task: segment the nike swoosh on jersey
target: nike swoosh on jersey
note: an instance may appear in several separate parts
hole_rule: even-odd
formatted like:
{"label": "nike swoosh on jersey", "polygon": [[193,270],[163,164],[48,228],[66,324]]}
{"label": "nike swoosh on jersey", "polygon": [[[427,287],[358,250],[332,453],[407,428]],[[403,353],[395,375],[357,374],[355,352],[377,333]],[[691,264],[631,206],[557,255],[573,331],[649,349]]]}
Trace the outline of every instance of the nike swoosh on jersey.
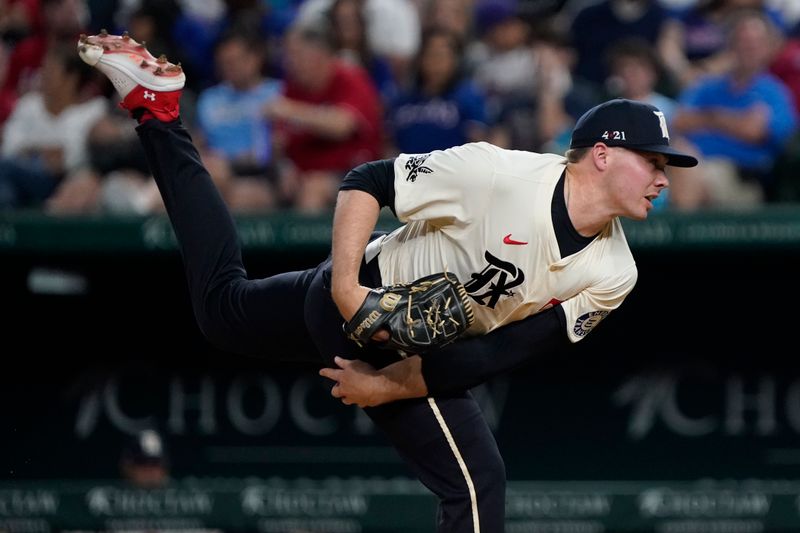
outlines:
{"label": "nike swoosh on jersey", "polygon": [[507,234],[503,239],[503,243],[509,245],[526,245],[529,243],[515,240],[514,241],[511,237],[512,234]]}

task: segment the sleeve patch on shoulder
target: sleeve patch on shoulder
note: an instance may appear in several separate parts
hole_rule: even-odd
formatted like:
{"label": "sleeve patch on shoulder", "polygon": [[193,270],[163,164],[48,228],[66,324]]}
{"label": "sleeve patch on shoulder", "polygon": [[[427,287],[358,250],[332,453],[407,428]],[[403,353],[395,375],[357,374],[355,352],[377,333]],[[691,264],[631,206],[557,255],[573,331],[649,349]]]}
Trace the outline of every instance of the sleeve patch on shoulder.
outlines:
{"label": "sleeve patch on shoulder", "polygon": [[583,314],[577,319],[573,328],[573,333],[577,336],[582,337],[589,333],[599,322],[609,314],[609,311],[604,310],[602,311],[594,311]]}
{"label": "sleeve patch on shoulder", "polygon": [[423,155],[413,156],[409,158],[405,164],[405,170],[409,170],[405,181],[415,182],[420,172],[421,173],[425,174],[434,172],[431,168],[423,165],[424,161],[432,154],[428,153]]}

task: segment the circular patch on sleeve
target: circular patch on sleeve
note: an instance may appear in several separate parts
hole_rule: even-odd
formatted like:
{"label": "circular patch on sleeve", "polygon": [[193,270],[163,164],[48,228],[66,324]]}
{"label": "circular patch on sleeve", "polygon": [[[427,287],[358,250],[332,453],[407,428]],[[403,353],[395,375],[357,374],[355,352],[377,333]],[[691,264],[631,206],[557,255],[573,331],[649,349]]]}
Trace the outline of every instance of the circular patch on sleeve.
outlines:
{"label": "circular patch on sleeve", "polygon": [[577,336],[582,337],[589,333],[599,322],[609,314],[609,311],[604,310],[602,311],[594,311],[583,314],[577,319],[572,332]]}

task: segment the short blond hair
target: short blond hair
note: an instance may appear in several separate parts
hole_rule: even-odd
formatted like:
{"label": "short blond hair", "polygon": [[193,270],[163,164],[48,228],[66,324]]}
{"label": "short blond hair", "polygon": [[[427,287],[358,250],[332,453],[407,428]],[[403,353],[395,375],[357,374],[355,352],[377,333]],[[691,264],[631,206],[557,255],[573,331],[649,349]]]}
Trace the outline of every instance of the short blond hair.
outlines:
{"label": "short blond hair", "polygon": [[565,154],[568,163],[576,163],[583,159],[586,154],[590,151],[592,147],[581,147],[577,148],[572,148],[567,150]]}

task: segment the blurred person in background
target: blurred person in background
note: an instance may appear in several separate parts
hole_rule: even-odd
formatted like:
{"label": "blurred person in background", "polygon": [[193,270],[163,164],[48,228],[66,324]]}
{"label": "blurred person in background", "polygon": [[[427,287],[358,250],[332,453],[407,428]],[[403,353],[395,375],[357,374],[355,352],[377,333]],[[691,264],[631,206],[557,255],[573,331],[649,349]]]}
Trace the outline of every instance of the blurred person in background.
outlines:
{"label": "blurred person in background", "polygon": [[[127,437],[123,444],[118,463],[120,476],[125,490],[120,498],[130,498],[139,501],[147,498],[146,491],[154,491],[168,498],[176,481],[172,476],[172,462],[165,433],[153,428],[147,428]],[[165,512],[161,509],[152,508],[151,512],[142,512],[140,517],[129,519],[119,517],[115,520],[108,520],[106,533],[223,533],[224,530],[205,526],[202,519],[189,519]],[[297,530],[291,529],[292,533],[304,533],[305,530]]]}
{"label": "blurred person in background", "polygon": [[[419,13],[412,0],[363,0],[363,12],[370,51],[380,57],[386,58],[391,66],[394,79],[400,83],[408,78],[412,62],[419,48],[421,37],[421,23]],[[295,24],[301,26],[312,25],[329,13],[335,0],[304,0],[299,6]],[[446,0],[435,0],[440,3]]]}
{"label": "blurred person in background", "polygon": [[604,101],[595,89],[594,85],[573,74],[576,63],[576,52],[569,38],[559,33],[538,35],[535,47],[540,74],[536,95],[537,105],[537,114],[538,150],[563,153],[568,149],[573,126],[585,112]]}
{"label": "blurred person in background", "polygon": [[727,47],[733,61],[726,73],[701,79],[682,93],[673,123],[675,133],[684,137],[703,156],[703,171],[674,174],[671,196],[673,204],[684,209],[704,207],[754,207],[773,199],[774,165],[785,149],[788,141],[797,130],[797,118],[789,89],[767,70],[776,52],[779,33],[768,17],[758,10],[743,10],[732,15],[727,36]]}
{"label": "blurred person in background", "polygon": [[423,153],[455,146],[474,141],[486,140],[489,132],[485,98],[480,90],[464,73],[462,43],[455,33],[442,29],[433,29],[425,34],[416,63],[416,74],[413,85],[407,90],[401,92],[391,104],[387,112],[388,134],[387,152],[391,154],[402,153]]}
{"label": "blurred person in background", "polygon": [[[770,72],[780,79],[790,91],[794,105],[794,112],[800,116],[800,23],[798,23],[778,47],[779,49],[770,67]],[[800,131],[795,131],[786,148],[776,164],[775,173],[775,200],[781,202],[800,202]],[[796,5],[800,11],[800,2]]]}
{"label": "blurred person in background", "polygon": [[664,38],[661,44],[660,54],[674,84],[677,92],[698,80],[701,76],[722,74],[730,69],[732,59],[729,49],[726,45],[726,23],[734,12],[746,8],[760,11],[770,19],[782,34],[788,29],[783,13],[768,6],[766,0],[697,0],[675,14],[666,25]]}
{"label": "blurred person in background", "polygon": [[620,97],[649,103],[660,109],[664,114],[669,126],[674,115],[677,104],[676,100],[659,92],[658,87],[662,77],[663,69],[658,55],[650,44],[640,38],[630,38],[618,42],[609,51],[606,60],[608,65],[609,75],[605,83],[607,92],[611,97]]}
{"label": "blurred person in background", "polygon": [[[638,38],[632,38],[617,42],[609,51],[607,59],[609,71],[609,77],[606,82],[606,87],[609,95],[649,103],[662,111],[668,126],[670,127],[677,107],[677,101],[661,93],[656,90],[662,75],[663,70],[658,55],[650,44]],[[663,209],[668,205],[668,190],[654,202],[654,208]]]}
{"label": "blurred person in background", "polygon": [[18,42],[10,52],[6,68],[3,72],[0,87],[0,124],[7,119],[16,105],[18,98],[32,90],[38,89],[40,70],[47,50],[59,43],[72,43],[85,28],[88,22],[88,11],[84,0],[41,0],[41,26],[35,27],[35,31]]}
{"label": "blurred person in background", "polygon": [[214,178],[229,206],[236,211],[265,210],[276,206],[274,185],[276,175],[272,146],[272,126],[261,110],[265,105],[282,93],[282,82],[264,76],[267,51],[266,42],[262,34],[234,25],[225,32],[217,43],[214,57],[220,82],[202,91],[198,97],[196,115],[197,142],[206,165],[213,170]]}
{"label": "blurred person in background", "polygon": [[172,46],[172,28],[181,11],[179,0],[86,0],[89,15],[88,32],[97,33],[104,29],[111,33],[121,33],[127,30],[130,34],[139,36],[148,43],[153,43],[152,52],[174,55],[174,50]]}
{"label": "blurred person in background", "polygon": [[0,87],[4,76],[8,76],[9,60],[13,50],[20,41],[32,34],[41,31],[42,21],[41,8],[39,0],[1,0],[0,5]]}
{"label": "blurred person in background", "polygon": [[316,23],[295,25],[287,32],[284,49],[285,84],[283,94],[265,105],[263,111],[266,117],[275,122],[275,147],[284,159],[280,164],[281,193],[286,204],[304,212],[314,213],[331,209],[344,174],[355,165],[375,159],[383,153],[382,107],[379,94],[368,74],[362,67],[345,62],[338,57],[333,47],[331,28],[325,19],[318,19]]}
{"label": "blurred person in background", "polygon": [[365,14],[365,0],[334,0],[327,13],[331,25],[334,48],[341,59],[362,67],[367,71],[378,90],[384,103],[388,103],[397,94],[397,84],[392,66],[387,58],[374,52],[372,45],[368,38],[368,20]]}
{"label": "blurred person in background", "polygon": [[163,211],[163,203],[147,166],[145,156],[137,137],[127,126],[128,116],[115,105],[107,115],[103,116],[89,128],[87,138],[88,162],[67,173],[44,205],[46,212],[56,215],[83,214],[140,215]]}
{"label": "blurred person in background", "polygon": [[39,0],[5,0],[0,3],[0,38],[6,44],[12,46],[25,37],[38,30],[41,25],[41,12]]}
{"label": "blurred person in background", "polygon": [[164,440],[160,432],[154,429],[145,429],[126,439],[120,456],[119,467],[122,479],[136,488],[153,489],[165,487],[170,481],[170,464]]}
{"label": "blurred person in background", "polygon": [[574,71],[575,75],[595,85],[597,91],[603,94],[605,81],[608,75],[606,64],[603,60],[612,46],[620,40],[631,37],[639,37],[660,51],[665,35],[665,30],[668,19],[668,12],[655,0],[603,0],[579,10],[569,30],[577,55],[577,63]]}
{"label": "blurred person in background", "polygon": [[45,55],[41,76],[41,90],[26,93],[19,101],[4,126],[0,155],[0,208],[41,207],[67,174],[80,168],[88,162],[87,137],[91,127],[107,113],[107,100],[98,96],[87,100],[83,98],[85,86],[95,75],[74,53],[74,44],[55,43]]}
{"label": "blurred person in background", "polygon": [[791,91],[796,112],[800,113],[800,24],[778,45],[778,50],[770,66],[771,73],[778,77]]}
{"label": "blurred person in background", "polygon": [[223,33],[234,27],[247,26],[252,31],[260,32],[264,38],[272,38],[270,31],[283,31],[282,25],[273,26],[270,16],[269,3],[257,0],[179,0],[181,9],[170,32],[173,41],[176,45],[176,57],[181,57],[182,66],[187,75],[190,90],[196,93],[216,83],[214,56],[215,44]]}
{"label": "blurred person in background", "polygon": [[423,33],[438,29],[448,30],[456,35],[464,43],[471,42],[474,38],[474,5],[473,0],[420,0],[419,5]]}
{"label": "blurred person in background", "polygon": [[531,26],[518,15],[515,3],[511,0],[481,0],[475,7],[474,21],[479,38],[472,41],[466,48],[466,60],[469,75],[486,96],[488,109],[491,117],[497,118],[507,102],[526,97],[534,93],[539,75],[537,61],[531,45]]}
{"label": "blurred person in background", "polygon": [[492,143],[509,148],[542,152],[563,153],[568,149],[572,128],[581,115],[602,101],[594,86],[574,76],[572,70],[575,64],[575,53],[568,35],[560,31],[539,25],[533,33],[530,54],[534,58],[537,72],[534,87],[528,92],[518,92],[503,99],[499,117],[492,125]]}

